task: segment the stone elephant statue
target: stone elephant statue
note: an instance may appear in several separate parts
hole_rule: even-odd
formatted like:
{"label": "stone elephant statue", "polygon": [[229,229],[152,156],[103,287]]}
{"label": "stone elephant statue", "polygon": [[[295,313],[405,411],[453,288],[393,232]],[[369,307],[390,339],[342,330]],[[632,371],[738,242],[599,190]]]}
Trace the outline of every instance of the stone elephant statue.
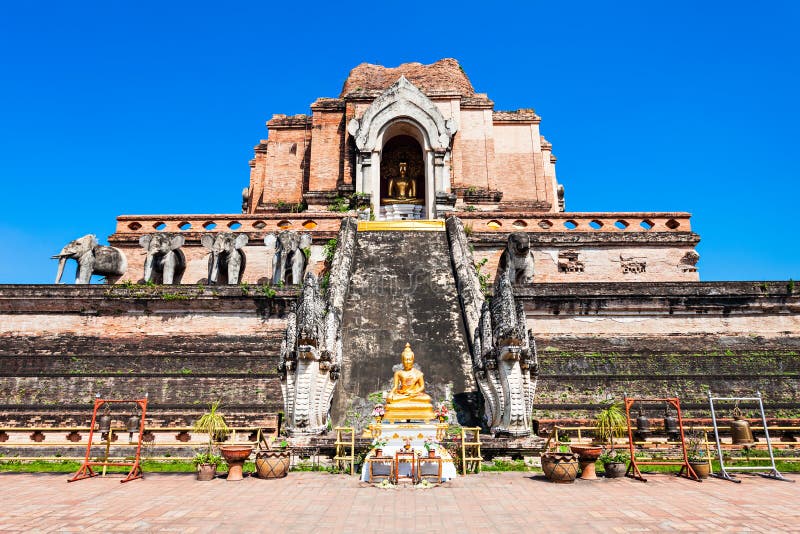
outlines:
{"label": "stone elephant statue", "polygon": [[160,276],[162,284],[180,283],[185,267],[185,258],[180,248],[185,242],[184,236],[171,233],[155,233],[141,236],[139,240],[140,246],[146,250],[147,255],[144,265],[144,281],[148,282]]}
{"label": "stone elephant statue", "polygon": [[60,283],[67,258],[75,259],[78,263],[75,284],[89,284],[92,274],[103,275],[109,277],[118,277],[123,275],[127,268],[127,260],[124,254],[120,250],[110,246],[99,245],[95,235],[90,234],[72,241],[64,246],[60,253],[51,258],[59,259],[59,263],[55,283]]}
{"label": "stone elephant statue", "polygon": [[248,242],[248,235],[241,233],[222,232],[215,234],[206,234],[201,237],[201,245],[210,251],[209,260],[208,283],[213,284],[218,284],[220,269],[224,269],[227,274],[227,284],[238,284],[245,268],[246,259],[244,254],[241,250]]}
{"label": "stone elephant statue", "polygon": [[310,247],[312,243],[311,233],[300,233],[288,230],[275,233],[271,233],[265,236],[264,242],[268,252],[273,252],[272,267],[272,284],[302,285],[307,261],[304,250]]}
{"label": "stone elephant statue", "polygon": [[521,232],[515,232],[509,234],[506,248],[500,260],[498,268],[498,277],[504,270],[508,270],[509,281],[513,284],[529,284],[533,282],[534,274],[534,262],[530,247],[530,238],[527,233]]}

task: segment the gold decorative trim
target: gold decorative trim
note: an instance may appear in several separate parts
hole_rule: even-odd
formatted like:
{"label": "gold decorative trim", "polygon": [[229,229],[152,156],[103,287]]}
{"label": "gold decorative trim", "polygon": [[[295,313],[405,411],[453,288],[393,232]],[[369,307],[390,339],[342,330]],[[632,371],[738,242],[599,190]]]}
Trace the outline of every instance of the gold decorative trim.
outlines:
{"label": "gold decorative trim", "polygon": [[445,231],[445,222],[442,220],[402,220],[398,221],[359,221],[357,231]]}

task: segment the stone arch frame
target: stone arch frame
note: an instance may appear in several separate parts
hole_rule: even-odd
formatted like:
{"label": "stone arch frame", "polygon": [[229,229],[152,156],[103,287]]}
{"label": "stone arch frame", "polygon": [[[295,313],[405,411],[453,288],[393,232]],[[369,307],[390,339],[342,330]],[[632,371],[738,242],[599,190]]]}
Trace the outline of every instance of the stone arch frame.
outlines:
{"label": "stone arch frame", "polygon": [[380,157],[385,143],[394,136],[402,134],[410,135],[418,140],[423,149],[426,188],[425,211],[428,218],[435,218],[436,193],[450,193],[450,175],[449,168],[452,140],[459,127],[453,119],[445,119],[435,104],[421,91],[404,77],[402,77],[374,100],[360,120],[352,119],[348,125],[348,132],[353,136],[357,150],[356,165],[356,191],[371,194],[372,209],[378,215],[380,204]]}

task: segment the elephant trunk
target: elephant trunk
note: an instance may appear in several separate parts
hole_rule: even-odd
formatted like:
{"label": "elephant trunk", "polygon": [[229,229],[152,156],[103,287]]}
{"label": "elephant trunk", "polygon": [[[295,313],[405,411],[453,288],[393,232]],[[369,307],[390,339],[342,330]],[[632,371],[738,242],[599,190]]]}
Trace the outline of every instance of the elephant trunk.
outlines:
{"label": "elephant trunk", "polygon": [[145,260],[144,267],[144,281],[146,282],[150,281],[152,276],[153,271],[154,257],[154,253],[148,252]]}
{"label": "elephant trunk", "polygon": [[211,261],[209,275],[209,283],[217,284],[219,269],[219,252],[211,252]]}
{"label": "elephant trunk", "polygon": [[54,259],[57,258],[59,259],[59,263],[56,277],[55,284],[59,284],[61,280],[63,273],[66,261],[68,256],[64,255],[53,256]]}

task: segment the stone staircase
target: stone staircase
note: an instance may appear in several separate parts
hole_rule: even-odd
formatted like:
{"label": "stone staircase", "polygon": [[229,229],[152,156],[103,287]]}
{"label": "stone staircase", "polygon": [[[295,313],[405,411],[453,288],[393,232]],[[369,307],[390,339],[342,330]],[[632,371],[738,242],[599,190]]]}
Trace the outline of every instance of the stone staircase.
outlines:
{"label": "stone staircase", "polygon": [[458,409],[461,424],[476,424],[478,411],[476,388],[472,374],[469,350],[445,232],[415,231],[361,231],[357,234],[353,273],[343,316],[343,358],[342,371],[333,402],[332,412],[334,425],[353,420],[355,412],[363,419],[368,416],[373,404],[367,398],[370,393],[391,389],[393,366],[400,363],[400,354],[408,341],[416,355],[416,362],[425,375],[426,389],[436,403],[451,394]]}

